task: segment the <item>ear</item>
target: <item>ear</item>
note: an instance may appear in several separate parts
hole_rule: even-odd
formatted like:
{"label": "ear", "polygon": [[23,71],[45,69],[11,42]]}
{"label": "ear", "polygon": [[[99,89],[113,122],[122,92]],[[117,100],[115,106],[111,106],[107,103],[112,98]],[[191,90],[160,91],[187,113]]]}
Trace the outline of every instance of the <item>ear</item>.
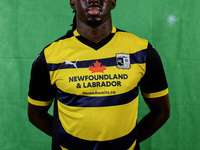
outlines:
{"label": "ear", "polygon": [[112,0],[112,8],[113,10],[116,6],[116,0]]}
{"label": "ear", "polygon": [[73,10],[76,10],[75,5],[75,0],[70,0],[70,5]]}

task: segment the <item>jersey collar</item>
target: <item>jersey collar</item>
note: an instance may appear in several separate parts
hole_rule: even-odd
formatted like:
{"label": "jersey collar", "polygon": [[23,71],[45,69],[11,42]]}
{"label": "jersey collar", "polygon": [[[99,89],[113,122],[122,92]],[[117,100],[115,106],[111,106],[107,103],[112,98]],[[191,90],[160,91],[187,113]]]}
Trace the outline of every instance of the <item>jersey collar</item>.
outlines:
{"label": "jersey collar", "polygon": [[109,35],[101,41],[99,43],[95,43],[85,38],[78,33],[77,29],[73,31],[74,36],[82,43],[96,50],[100,49],[102,47],[108,43],[113,37],[117,31],[117,29],[113,26],[112,25],[112,30],[110,34],[111,35]]}
{"label": "jersey collar", "polygon": [[[77,29],[73,31],[73,35],[76,36],[80,36],[80,35],[77,30]],[[116,33],[117,29],[113,26],[112,25],[112,29],[111,33]]]}

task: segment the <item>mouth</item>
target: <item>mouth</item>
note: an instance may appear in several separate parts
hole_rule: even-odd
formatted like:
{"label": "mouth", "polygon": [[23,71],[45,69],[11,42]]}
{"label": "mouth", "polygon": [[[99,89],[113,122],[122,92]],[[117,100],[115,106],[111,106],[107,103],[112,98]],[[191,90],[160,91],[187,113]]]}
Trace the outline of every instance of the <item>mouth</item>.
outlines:
{"label": "mouth", "polygon": [[99,15],[101,11],[101,8],[98,6],[91,6],[87,8],[86,11],[89,15]]}

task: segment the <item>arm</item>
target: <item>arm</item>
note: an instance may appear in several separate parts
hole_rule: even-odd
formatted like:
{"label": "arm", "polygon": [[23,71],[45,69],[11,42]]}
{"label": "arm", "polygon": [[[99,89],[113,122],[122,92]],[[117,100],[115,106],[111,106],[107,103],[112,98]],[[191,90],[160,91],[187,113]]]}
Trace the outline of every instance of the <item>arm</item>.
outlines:
{"label": "arm", "polygon": [[42,51],[40,54],[34,62],[32,66],[30,82],[29,86],[28,101],[28,117],[31,123],[44,132],[49,135],[52,136],[53,117],[49,114],[48,115],[48,111],[52,103],[55,96],[55,89],[56,91],[55,85],[51,85],[51,83],[48,69],[44,54]]}
{"label": "arm", "polygon": [[138,125],[140,137],[140,142],[146,139],[152,135],[168,120],[170,113],[170,106],[168,92],[168,87],[166,78],[163,67],[162,62],[159,55],[155,49],[149,44],[148,46],[146,62],[146,71],[144,76],[141,80],[140,82],[140,86],[144,99],[150,110],[150,112],[140,121]]}
{"label": "arm", "polygon": [[170,106],[168,93],[167,95],[162,97],[156,98],[144,98],[146,103],[148,106],[150,110],[150,112],[139,122],[138,126],[140,137],[139,141],[141,142],[142,141],[146,139],[155,133],[158,129],[162,127],[168,119],[170,115]]}
{"label": "arm", "polygon": [[37,106],[33,105],[30,103],[28,103],[28,117],[30,122],[39,129],[50,136],[52,136],[53,119],[53,118],[49,113],[48,115],[48,111],[50,107],[51,106]]}

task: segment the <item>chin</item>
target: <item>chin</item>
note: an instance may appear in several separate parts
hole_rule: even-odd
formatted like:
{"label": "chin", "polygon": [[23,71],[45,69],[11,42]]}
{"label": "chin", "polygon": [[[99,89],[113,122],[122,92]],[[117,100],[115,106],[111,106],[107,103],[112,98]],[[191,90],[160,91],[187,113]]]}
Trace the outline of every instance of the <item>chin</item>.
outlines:
{"label": "chin", "polygon": [[96,28],[102,24],[102,23],[103,22],[99,21],[95,20],[97,21],[87,21],[87,25],[88,25],[93,28]]}

